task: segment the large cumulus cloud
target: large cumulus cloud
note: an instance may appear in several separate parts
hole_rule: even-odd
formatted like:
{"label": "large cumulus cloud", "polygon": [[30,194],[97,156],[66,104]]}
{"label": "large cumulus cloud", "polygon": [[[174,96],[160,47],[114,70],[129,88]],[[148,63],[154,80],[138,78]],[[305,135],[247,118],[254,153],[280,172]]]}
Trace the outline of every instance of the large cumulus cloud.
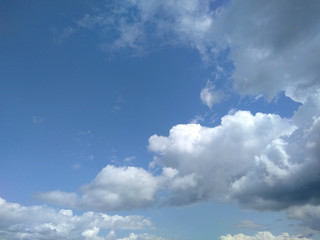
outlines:
{"label": "large cumulus cloud", "polygon": [[178,125],[172,128],[168,137],[154,135],[149,138],[149,149],[159,154],[154,161],[159,165],[178,169],[181,174],[196,174],[198,180],[197,186],[192,189],[188,189],[189,196],[177,194],[174,198],[176,203],[190,201],[190,203],[195,201],[211,199],[222,200],[229,200],[231,196],[231,191],[232,184],[240,179],[250,171],[255,169],[255,156],[259,155],[270,143],[282,136],[287,136],[293,132],[295,128],[287,119],[282,119],[277,115],[257,113],[255,116],[246,111],[239,111],[232,115],[228,115],[222,118],[221,125],[213,128],[204,127],[198,124]]}
{"label": "large cumulus cloud", "polygon": [[320,203],[319,191],[320,187],[320,157],[319,153],[320,143],[319,139],[320,101],[320,96],[318,92],[309,96],[304,105],[299,108],[291,119],[282,118],[278,115],[258,113],[254,115],[245,111],[239,111],[234,114],[223,117],[220,125],[212,128],[206,127],[196,124],[177,125],[171,129],[168,137],[155,135],[151,136],[149,140],[149,149],[157,153],[154,162],[163,167],[177,168],[181,174],[195,174],[197,181],[195,186],[178,194],[173,194],[171,200],[175,204],[182,204],[211,199],[220,201],[237,200],[242,206],[262,210],[276,210],[285,209],[291,206],[311,203],[316,204]]}

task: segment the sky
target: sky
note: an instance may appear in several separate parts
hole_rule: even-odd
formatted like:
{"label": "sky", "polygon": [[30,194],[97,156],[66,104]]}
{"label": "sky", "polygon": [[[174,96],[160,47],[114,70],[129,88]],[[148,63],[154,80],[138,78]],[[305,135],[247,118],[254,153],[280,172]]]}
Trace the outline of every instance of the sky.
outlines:
{"label": "sky", "polygon": [[2,0],[0,7],[0,240],[47,240],[51,239],[74,240],[300,240],[320,240],[320,57],[320,1],[316,0],[257,0],[112,0],[28,1]]}

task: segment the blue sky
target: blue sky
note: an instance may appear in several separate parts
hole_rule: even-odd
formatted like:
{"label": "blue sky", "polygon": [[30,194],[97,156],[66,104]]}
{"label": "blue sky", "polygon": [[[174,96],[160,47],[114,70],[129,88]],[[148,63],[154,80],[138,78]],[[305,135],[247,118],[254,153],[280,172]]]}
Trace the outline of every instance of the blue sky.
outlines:
{"label": "blue sky", "polygon": [[0,7],[0,239],[166,240],[217,239],[223,240],[290,239],[320,239],[319,171],[320,167],[320,85],[319,58],[316,53],[320,42],[320,3],[316,1],[269,1],[157,0],[83,1],[1,1]]}

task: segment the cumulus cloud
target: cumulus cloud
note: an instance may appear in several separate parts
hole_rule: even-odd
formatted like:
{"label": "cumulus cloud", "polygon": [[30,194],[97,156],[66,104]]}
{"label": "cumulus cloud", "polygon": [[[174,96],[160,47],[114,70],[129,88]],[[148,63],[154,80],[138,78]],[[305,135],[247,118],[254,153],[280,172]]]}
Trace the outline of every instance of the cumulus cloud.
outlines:
{"label": "cumulus cloud", "polygon": [[92,182],[80,188],[80,193],[55,191],[36,194],[39,200],[63,206],[82,209],[93,209],[107,211],[145,208],[156,204],[165,205],[182,205],[211,200],[226,202],[236,200],[244,207],[261,210],[282,210],[294,205],[319,204],[320,200],[318,192],[320,184],[319,178],[320,140],[320,92],[308,96],[308,100],[297,110],[291,119],[282,118],[275,114],[258,113],[254,115],[247,111],[237,111],[222,118],[220,125],[213,127],[206,127],[199,124],[180,124],[173,127],[167,136],[152,135],[149,139],[148,149],[156,154],[154,160],[150,165],[156,167],[161,166],[161,174],[155,175],[148,171],[137,167],[117,167],[109,165],[104,168]]}
{"label": "cumulus cloud", "polygon": [[54,239],[78,239],[103,240],[108,238],[98,236],[100,229],[125,230],[134,230],[147,228],[151,227],[151,222],[147,219],[141,216],[135,215],[128,216],[110,215],[94,212],[86,212],[81,215],[74,215],[72,210],[67,210],[63,209],[59,210],[43,206],[32,206],[28,207],[15,203],[8,202],[1,198],[0,199],[0,235],[1,239],[33,239],[37,240]]}
{"label": "cumulus cloud", "polygon": [[180,175],[177,169],[166,167],[162,168],[162,174],[155,176],[149,172],[141,168],[135,167],[117,167],[108,165],[100,171],[91,183],[84,185],[80,188],[81,193],[69,192],[65,192],[58,190],[47,192],[42,192],[35,194],[36,198],[43,201],[61,206],[80,209],[92,209],[105,211],[128,210],[139,208],[146,208],[160,203],[157,197],[157,192],[168,190],[173,191],[185,190],[196,187],[197,177],[193,174]]}
{"label": "cumulus cloud", "polygon": [[257,113],[255,116],[246,111],[239,111],[232,115],[228,115],[222,118],[221,125],[213,128],[204,127],[198,124],[177,125],[171,129],[168,137],[154,135],[149,138],[149,149],[159,155],[154,159],[158,165],[178,169],[182,175],[187,175],[194,174],[193,180],[196,187],[188,188],[188,197],[183,194],[175,196],[174,202],[179,204],[179,201],[188,201],[193,202],[201,200],[213,199],[226,201],[230,200],[232,191],[232,184],[256,168],[256,161],[255,157],[263,152],[272,141],[289,135],[294,131],[295,127],[288,119],[281,119],[278,115]]}
{"label": "cumulus cloud", "polygon": [[142,168],[132,167],[117,167],[109,165],[104,168],[101,171],[92,182],[81,187],[82,194],[64,192],[60,191],[45,192],[36,194],[36,197],[44,201],[73,208],[84,209],[94,209],[108,211],[112,210],[140,208],[146,207],[154,201],[154,195],[158,188],[158,180],[150,173]]}
{"label": "cumulus cloud", "polygon": [[281,235],[275,236],[272,233],[268,232],[258,232],[256,235],[252,236],[245,235],[241,233],[234,235],[230,235],[230,234],[223,236],[220,237],[220,240],[262,240],[260,239],[267,240],[310,240],[310,239],[300,236],[301,235],[295,236],[296,235],[291,236],[287,233],[282,233]]}
{"label": "cumulus cloud", "polygon": [[320,185],[319,177],[320,171],[320,140],[319,136],[320,128],[320,94],[318,92],[309,96],[304,105],[299,108],[291,119],[286,119],[274,114],[268,114],[258,113],[254,115],[245,111],[238,111],[231,115],[227,115],[222,118],[220,125],[212,128],[202,126],[198,124],[181,124],[173,127],[170,131],[168,137],[155,135],[151,136],[149,140],[149,149],[157,154],[153,162],[163,167],[176,168],[182,176],[193,174],[193,186],[184,191],[180,189],[179,194],[172,194],[171,204],[183,204],[212,199],[219,201],[237,200],[241,206],[262,210],[276,210],[285,209],[293,205],[314,204],[319,204],[320,200],[318,192]]}
{"label": "cumulus cloud", "polygon": [[211,110],[213,106],[213,105],[218,103],[222,100],[223,96],[223,95],[220,91],[215,89],[215,87],[212,82],[208,81],[205,87],[201,90],[200,94],[200,98],[201,98],[203,104],[207,105]]}

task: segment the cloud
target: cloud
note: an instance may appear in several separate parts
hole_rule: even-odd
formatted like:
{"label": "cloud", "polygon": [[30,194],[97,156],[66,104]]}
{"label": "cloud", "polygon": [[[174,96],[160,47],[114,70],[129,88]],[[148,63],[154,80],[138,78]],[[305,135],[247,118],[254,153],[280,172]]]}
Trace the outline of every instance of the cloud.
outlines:
{"label": "cloud", "polygon": [[182,176],[193,174],[194,183],[196,187],[190,188],[183,194],[174,196],[174,203],[179,205],[181,200],[185,205],[189,200],[189,203],[211,199],[226,201],[231,199],[233,190],[231,185],[256,168],[256,156],[260,154],[274,141],[281,137],[285,137],[291,134],[295,128],[288,119],[281,119],[278,115],[257,113],[255,116],[246,111],[238,111],[233,115],[227,115],[223,117],[219,126],[212,128],[204,127],[198,124],[182,124],[175,126],[171,129],[168,137],[154,135],[149,138],[149,149],[158,155],[154,161],[158,165],[177,169]]}
{"label": "cloud", "polygon": [[237,200],[243,207],[264,210],[276,210],[285,209],[293,205],[314,204],[320,204],[320,198],[318,192],[320,185],[319,177],[320,171],[320,139],[319,135],[320,129],[320,96],[319,92],[308,96],[308,100],[296,111],[292,119],[286,119],[274,114],[268,114],[258,113],[254,115],[245,111],[240,111],[224,116],[221,120],[221,124],[212,128],[202,126],[198,124],[182,124],[172,127],[168,137],[155,135],[149,138],[149,150],[156,153],[154,164],[178,170],[180,176],[189,175],[193,180],[186,192],[181,187],[176,195],[172,193],[170,203],[174,205],[180,205],[212,199],[218,201],[228,201]]}
{"label": "cloud", "polygon": [[[199,1],[195,0],[191,0],[187,2],[181,0],[175,1],[160,1],[151,0],[147,1],[143,0],[128,0],[120,2],[111,2],[107,7],[103,7],[94,15],[87,14],[81,19],[77,21],[78,27],[90,30],[95,30],[99,29],[102,33],[106,33],[102,49],[117,50],[125,48],[142,51],[157,42],[161,39],[164,43],[177,44],[182,44],[193,47],[204,53],[205,51],[205,43],[211,40],[205,38],[207,32],[210,28],[212,21],[209,0]],[[115,29],[114,26],[120,26]]]}
{"label": "cloud", "polygon": [[44,122],[45,118],[42,116],[33,116],[32,118],[32,122],[35,124],[42,124]]}
{"label": "cloud", "polygon": [[76,31],[75,29],[71,27],[66,27],[68,28],[64,28],[61,32],[57,33],[59,32],[54,32],[54,42],[57,44],[61,44],[68,40],[74,35]]}
{"label": "cloud", "polygon": [[211,109],[212,109],[213,105],[218,103],[222,100],[223,96],[223,95],[220,91],[215,89],[215,87],[212,82],[208,81],[207,82],[206,86],[202,89],[200,93],[200,97],[202,101],[202,103],[206,105]]}
{"label": "cloud", "polygon": [[58,190],[47,192],[40,192],[33,195],[38,199],[45,202],[65,207],[80,209],[91,209],[105,211],[127,210],[150,207],[158,204],[162,205],[163,199],[158,196],[162,192],[177,192],[194,188],[197,186],[198,177],[194,174],[188,174],[180,175],[178,170],[173,168],[167,167],[162,168],[161,174],[156,176],[149,172],[141,168],[135,167],[117,167],[108,165],[100,171],[91,183],[84,185],[80,188],[81,193],[71,192],[65,192]]}
{"label": "cloud", "polygon": [[293,219],[297,219],[302,221],[302,225],[306,226],[319,232],[320,230],[320,205],[316,206],[308,204],[307,205],[301,206],[294,206],[287,209],[287,214],[288,218]]}
{"label": "cloud", "polygon": [[320,87],[320,72],[319,67],[320,61],[313,50],[320,48],[320,17],[317,11],[320,6],[319,0],[312,0],[305,3],[298,0],[290,1],[260,1],[248,0],[244,2],[236,0],[214,9],[211,0],[198,1],[196,0],[184,1],[129,0],[120,2],[112,2],[106,7],[102,7],[93,15],[86,14],[78,23],[79,28],[99,30],[105,36],[104,49],[115,50],[126,48],[141,51],[151,46],[155,47],[164,44],[178,45],[197,49],[206,62],[214,62],[217,69],[221,69],[218,59],[228,53],[228,57],[234,66],[232,74],[235,89],[243,94],[257,95],[263,94],[270,99],[274,98],[279,92],[284,91],[286,95],[296,101],[304,102],[307,95]]}
{"label": "cloud", "polygon": [[250,229],[254,230],[255,229],[259,229],[263,227],[264,227],[264,225],[258,224],[248,220],[243,220],[236,225],[237,228]]}
{"label": "cloud", "polygon": [[158,187],[158,181],[152,174],[141,168],[133,167],[120,167],[118,168],[111,165],[108,165],[100,172],[92,182],[81,187],[82,194],[79,196],[78,194],[59,191],[55,191],[36,194],[36,197],[44,201],[73,208],[84,209],[93,209],[106,211],[115,210],[120,210],[138,208],[143,208],[148,206],[154,201],[154,197]]}
{"label": "cloud", "polygon": [[116,240],[168,240],[168,239],[153,235],[149,234],[140,234],[130,233],[128,237],[120,238]]}
{"label": "cloud", "polygon": [[224,236],[222,236],[221,235],[220,240],[262,240],[260,239],[267,240],[310,240],[310,239],[300,236],[301,235],[295,236],[296,235],[291,236],[287,233],[282,233],[281,235],[275,236],[272,233],[268,232],[258,232],[256,235],[252,236],[245,235],[241,233],[234,235],[233,236],[229,234]]}
{"label": "cloud", "polygon": [[124,217],[117,215],[113,216],[101,213],[91,212],[86,212],[81,215],[74,215],[72,210],[66,210],[64,209],[58,210],[44,206],[32,206],[28,207],[15,203],[8,202],[1,198],[0,199],[0,235],[1,239],[33,239],[37,240],[54,239],[79,239],[102,240],[107,238],[97,236],[100,230],[101,229],[124,230],[137,230],[151,227],[151,222],[142,216],[134,215]]}
{"label": "cloud", "polygon": [[258,113],[254,115],[247,111],[237,111],[222,118],[221,124],[215,127],[206,127],[199,124],[180,124],[172,127],[168,136],[162,136],[154,135],[149,138],[149,150],[155,153],[154,161],[149,164],[155,168],[160,167],[162,173],[155,175],[143,168],[133,167],[117,167],[110,165],[101,170],[92,182],[81,187],[80,193],[56,191],[39,193],[35,196],[42,201],[72,208],[101,210],[105,211],[126,210],[161,205],[180,206],[210,200],[221,202],[238,201],[241,206],[248,208],[262,210],[281,210],[296,205],[312,204],[316,205],[320,203],[320,198],[318,192],[320,185],[319,177],[320,141],[320,92],[310,95],[304,104],[300,106],[291,119],[282,118],[275,114]]}
{"label": "cloud", "polygon": [[137,158],[134,156],[130,156],[128,157],[127,157],[123,160],[126,162],[131,162]]}
{"label": "cloud", "polygon": [[315,0],[305,3],[298,0],[290,1],[260,1],[248,0],[244,2],[240,1],[234,1],[227,7],[216,13],[214,23],[212,29],[212,38],[222,46],[224,45],[230,48],[230,57],[235,67],[233,74],[234,83],[237,90],[243,94],[252,94],[256,95],[261,93],[266,94],[269,98],[273,98],[279,91],[284,91],[288,96],[296,101],[304,102],[309,93],[313,93],[316,89],[320,87],[320,71],[318,67],[320,64],[320,60],[315,56],[314,50],[320,48],[320,17],[316,10],[320,8],[320,2]]}

